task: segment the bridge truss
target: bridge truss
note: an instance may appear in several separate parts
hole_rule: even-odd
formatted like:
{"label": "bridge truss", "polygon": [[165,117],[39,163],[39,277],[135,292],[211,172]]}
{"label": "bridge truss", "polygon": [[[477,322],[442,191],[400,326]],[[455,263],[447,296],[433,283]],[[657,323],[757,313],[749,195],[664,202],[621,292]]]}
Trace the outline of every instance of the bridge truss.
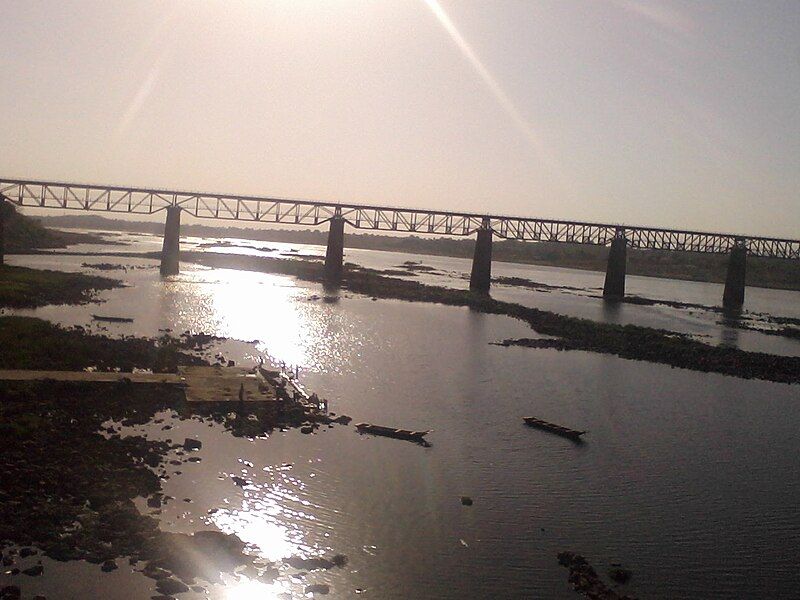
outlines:
{"label": "bridge truss", "polygon": [[319,226],[335,218],[343,218],[353,229],[458,236],[470,236],[479,229],[490,229],[497,237],[510,240],[608,245],[616,238],[625,238],[629,248],[726,254],[734,247],[745,247],[751,256],[800,260],[800,240],[633,226],[520,217],[515,217],[391,207],[358,205],[306,200],[136,188],[8,179],[0,179],[0,196],[19,206],[147,215],[154,214],[175,205],[196,218],[313,226]]}

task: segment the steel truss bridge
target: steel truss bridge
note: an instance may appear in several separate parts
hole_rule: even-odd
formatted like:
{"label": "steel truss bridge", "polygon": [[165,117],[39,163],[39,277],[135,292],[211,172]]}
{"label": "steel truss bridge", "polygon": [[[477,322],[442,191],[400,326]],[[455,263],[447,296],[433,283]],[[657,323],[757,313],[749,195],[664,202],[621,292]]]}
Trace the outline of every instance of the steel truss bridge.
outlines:
{"label": "steel truss bridge", "polygon": [[521,217],[504,216],[379,206],[373,206],[293,199],[194,192],[0,178],[0,196],[16,205],[29,207],[151,215],[175,206],[196,218],[312,226],[316,226],[341,218],[353,228],[363,230],[458,236],[469,236],[480,230],[489,230],[498,238],[521,241],[573,243],[606,246],[621,238],[629,248],[726,254],[735,248],[743,248],[752,256],[800,260],[800,240],[670,229]]}

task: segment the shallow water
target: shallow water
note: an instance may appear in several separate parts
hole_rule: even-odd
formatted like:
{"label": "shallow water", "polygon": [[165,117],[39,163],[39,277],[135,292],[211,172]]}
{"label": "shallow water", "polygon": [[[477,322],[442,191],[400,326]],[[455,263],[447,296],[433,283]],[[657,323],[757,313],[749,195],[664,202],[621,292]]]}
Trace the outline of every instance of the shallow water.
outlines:
{"label": "shallow water", "polygon": [[[262,355],[300,367],[302,382],[330,400],[332,410],[362,421],[432,430],[430,449],[395,440],[359,436],[352,427],[335,427],[307,437],[294,430],[249,442],[195,421],[175,421],[170,438],[201,437],[200,464],[179,466],[182,474],[165,481],[164,492],[175,497],[159,517],[165,529],[184,531],[211,525],[239,535],[255,553],[274,560],[293,554],[347,554],[349,565],[293,581],[288,568],[274,586],[230,580],[228,586],[209,586],[210,598],[276,598],[281,591],[301,598],[305,583],[329,582],[332,597],[421,598],[575,597],[554,557],[561,549],[582,552],[602,574],[612,562],[622,562],[635,573],[627,588],[645,598],[727,598],[794,597],[800,581],[793,554],[800,545],[800,479],[794,467],[800,444],[794,425],[800,417],[799,387],[687,371],[591,353],[491,346],[490,341],[532,335],[524,324],[508,317],[478,314],[463,308],[366,298],[344,292],[329,302],[309,298],[326,295],[319,286],[282,276],[185,265],[180,276],[161,281],[155,260],[34,256],[10,258],[12,264],[79,270],[81,262],[108,262],[149,267],[103,274],[124,277],[131,287],[102,293],[105,304],[20,311],[71,324],[89,324],[92,313],[134,316],[134,324],[106,324],[109,333],[156,334],[159,328],[199,331],[259,342],[224,345],[225,356],[240,361]],[[602,301],[576,293],[547,293],[497,286],[492,295],[570,314],[653,325],[711,336],[707,341],[769,347],[774,352],[798,353],[794,341],[739,330],[731,340],[715,315],[657,306],[623,306],[615,313],[604,312]],[[147,598],[153,583],[126,566],[109,576],[95,565],[47,563],[44,578],[22,580],[27,594],[43,592],[55,597]],[[416,279],[462,287],[465,260],[355,251],[346,259],[374,268],[388,268],[415,259],[445,272]],[[714,305],[721,286],[629,277],[633,294]],[[552,285],[592,288],[602,285],[602,274],[499,264],[493,274],[524,277]],[[748,290],[748,310],[800,317],[800,293]],[[583,446],[523,426],[521,417],[529,414],[590,431]],[[253,484],[237,488],[229,476],[242,475]],[[320,248],[285,244],[304,253],[320,253]],[[155,438],[168,434],[154,425],[145,429]],[[473,496],[474,506],[461,506],[460,495]],[[134,237],[143,248],[159,240]]]}

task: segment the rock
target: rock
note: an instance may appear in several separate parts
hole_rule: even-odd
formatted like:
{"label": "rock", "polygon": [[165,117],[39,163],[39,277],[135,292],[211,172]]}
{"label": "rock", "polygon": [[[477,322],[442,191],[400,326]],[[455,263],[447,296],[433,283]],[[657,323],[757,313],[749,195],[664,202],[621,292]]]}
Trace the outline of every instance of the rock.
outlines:
{"label": "rock", "polygon": [[334,423],[338,423],[344,425],[348,425],[352,420],[352,418],[346,415],[341,415],[334,419]]}
{"label": "rock", "polygon": [[35,555],[37,554],[37,550],[34,549],[29,547],[24,547],[19,550],[19,554],[20,558],[24,558]]}
{"label": "rock", "polygon": [[628,569],[620,567],[616,567],[609,570],[608,575],[612,580],[618,583],[623,584],[627,583],[630,579],[633,573]]}
{"label": "rock", "polygon": [[473,505],[473,501],[471,497],[467,496],[461,496],[461,504],[465,506],[471,506]]}
{"label": "rock", "polygon": [[313,426],[309,425],[305,425],[300,428],[301,433],[305,434],[309,434],[313,433],[314,429]]}
{"label": "rock", "polygon": [[21,591],[19,587],[14,585],[8,585],[0,588],[0,600],[19,600],[21,597]]}
{"label": "rock", "polygon": [[242,487],[243,487],[249,484],[249,482],[245,479],[241,477],[237,476],[232,476],[231,479],[237,486]]}
{"label": "rock", "polygon": [[330,586],[326,584],[313,584],[305,587],[304,593],[309,594],[307,593],[326,595],[330,592]]}
{"label": "rock", "polygon": [[162,504],[161,499],[159,496],[153,496],[147,499],[147,506],[151,508],[160,508]]}
{"label": "rock", "polygon": [[172,595],[189,591],[189,587],[183,583],[173,578],[165,578],[157,580],[156,588],[159,593],[166,595]]}
{"label": "rock", "polygon": [[42,575],[44,569],[42,565],[38,564],[23,570],[22,573],[23,573],[29,576],[38,576]]}
{"label": "rock", "polygon": [[114,559],[109,559],[104,561],[100,569],[104,572],[110,572],[116,570],[118,567]]}
{"label": "rock", "polygon": [[145,576],[155,580],[158,580],[170,578],[173,574],[171,572],[162,568],[154,566],[152,563],[148,563],[145,567],[142,572]]}
{"label": "rock", "polygon": [[183,444],[184,449],[189,450],[198,450],[202,448],[202,442],[191,438],[185,438],[184,445]]}
{"label": "rock", "polygon": [[348,559],[346,555],[342,554],[336,554],[331,558],[331,562],[338,567],[344,567],[348,563]]}

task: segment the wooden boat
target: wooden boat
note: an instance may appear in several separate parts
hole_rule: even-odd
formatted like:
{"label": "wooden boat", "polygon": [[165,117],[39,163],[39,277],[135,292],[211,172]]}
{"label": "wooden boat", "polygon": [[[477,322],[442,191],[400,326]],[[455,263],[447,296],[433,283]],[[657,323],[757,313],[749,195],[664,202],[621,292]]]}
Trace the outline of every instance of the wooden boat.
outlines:
{"label": "wooden boat", "polygon": [[120,317],[110,316],[104,316],[92,314],[92,318],[97,321],[116,322],[133,322],[133,318]]}
{"label": "wooden boat", "polygon": [[424,436],[430,432],[429,430],[421,431],[414,431],[381,426],[367,423],[361,423],[354,425],[359,433],[364,433],[418,442],[424,442]]}
{"label": "wooden boat", "polygon": [[533,417],[522,417],[528,426],[544,430],[573,440],[574,441],[581,441],[581,436],[587,432],[585,431],[578,431]]}

